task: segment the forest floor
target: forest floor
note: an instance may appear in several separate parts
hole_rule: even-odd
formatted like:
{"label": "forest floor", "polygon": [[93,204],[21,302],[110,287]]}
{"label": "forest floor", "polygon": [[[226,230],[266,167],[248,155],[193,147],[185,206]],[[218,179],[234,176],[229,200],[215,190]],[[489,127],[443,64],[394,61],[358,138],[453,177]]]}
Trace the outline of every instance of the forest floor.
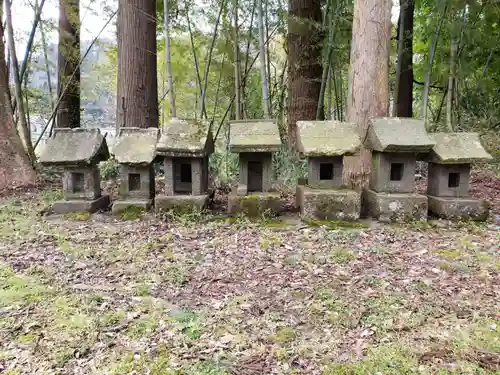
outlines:
{"label": "forest floor", "polygon": [[[279,220],[250,221],[217,217],[181,217],[169,221],[147,216],[126,222],[104,214],[55,217],[38,215],[59,193],[32,190],[0,198],[0,374],[113,374],[190,375],[327,374],[499,374],[500,366],[500,223],[496,204],[492,221],[484,224],[435,222],[397,225],[301,222],[295,215]],[[491,191],[481,191],[499,203],[500,190],[492,185]]]}

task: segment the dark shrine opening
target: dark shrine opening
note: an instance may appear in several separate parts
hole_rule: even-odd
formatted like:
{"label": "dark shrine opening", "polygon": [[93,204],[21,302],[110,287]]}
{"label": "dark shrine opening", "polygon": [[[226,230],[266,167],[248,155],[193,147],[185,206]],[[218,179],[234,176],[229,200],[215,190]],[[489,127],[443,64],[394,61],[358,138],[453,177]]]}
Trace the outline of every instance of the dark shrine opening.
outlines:
{"label": "dark shrine opening", "polygon": [[333,163],[320,163],[320,180],[333,180],[334,176],[334,168]]}
{"label": "dark shrine opening", "polygon": [[190,162],[186,162],[174,162],[174,194],[192,194],[192,167]]}
{"label": "dark shrine opening", "polygon": [[248,161],[248,179],[247,192],[263,192],[263,163],[260,161]]}
{"label": "dark shrine opening", "polygon": [[84,173],[78,172],[72,172],[71,176],[72,180],[72,187],[73,193],[79,193],[84,192],[85,188],[84,183]]}
{"label": "dark shrine opening", "polygon": [[403,163],[391,163],[390,174],[390,181],[400,181],[403,179],[404,165]]}
{"label": "dark shrine opening", "polygon": [[460,174],[458,173],[449,173],[448,178],[448,187],[451,188],[455,188],[459,187],[460,183]]}
{"label": "dark shrine opening", "polygon": [[141,183],[140,174],[136,173],[129,173],[128,176],[128,181],[129,191],[137,191],[141,189]]}

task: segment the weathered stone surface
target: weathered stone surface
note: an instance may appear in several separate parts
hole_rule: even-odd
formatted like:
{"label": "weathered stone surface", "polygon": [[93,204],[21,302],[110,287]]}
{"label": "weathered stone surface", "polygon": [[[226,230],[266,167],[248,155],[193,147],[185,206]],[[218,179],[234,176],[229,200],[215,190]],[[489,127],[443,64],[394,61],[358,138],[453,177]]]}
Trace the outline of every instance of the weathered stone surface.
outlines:
{"label": "weathered stone surface", "polygon": [[140,199],[144,200],[153,199],[155,192],[155,175],[153,165],[136,165],[122,164],[120,167],[120,177],[119,194],[121,199]]}
{"label": "weathered stone surface", "polygon": [[[385,153],[374,151],[372,154],[372,168],[370,176],[370,189],[379,192],[404,193],[412,193],[415,189],[416,154],[412,153],[399,153],[389,152]],[[391,180],[391,168],[393,168],[393,164],[398,164],[402,169],[401,180]]]}
{"label": "weathered stone surface", "polygon": [[435,145],[430,152],[428,161],[443,164],[468,164],[476,162],[492,160],[492,156],[482,147],[478,133],[471,133],[464,132],[462,133],[433,133],[429,134],[436,144]]}
{"label": "weathered stone surface", "polygon": [[161,155],[173,157],[203,157],[213,152],[213,140],[209,122],[204,121],[184,120],[175,118],[170,120],[163,128],[162,134],[157,144],[156,149],[157,153]]}
{"label": "weathered stone surface", "polygon": [[108,210],[110,203],[110,199],[109,195],[103,195],[98,198],[94,200],[64,200],[53,202],[52,209],[55,214],[63,214],[75,212],[88,212],[93,213],[99,210]]}
{"label": "weathered stone surface", "polygon": [[63,176],[62,180],[63,184],[63,195],[65,200],[76,200],[80,199],[85,200],[93,200],[101,197],[100,176],[99,168],[95,165],[82,165],[80,166],[72,166],[64,168]]}
{"label": "weathered stone surface", "polygon": [[299,152],[307,157],[322,156],[336,156],[351,155],[357,153],[361,146],[361,140],[356,129],[356,124],[336,121],[297,121],[297,144]]}
{"label": "weathered stone surface", "polygon": [[423,120],[407,118],[391,118],[385,117],[383,118],[377,118],[370,120],[367,139],[367,146],[372,150],[382,152],[405,152],[424,153],[431,150],[435,143],[428,135],[425,129],[425,125]]}
{"label": "weathered stone surface", "polygon": [[208,195],[174,195],[170,196],[164,195],[157,195],[155,198],[155,212],[166,212],[172,210],[180,214],[184,213],[188,213],[194,211],[200,211],[205,208],[208,203]]}
{"label": "weathered stone surface", "polygon": [[[428,195],[445,197],[469,197],[469,186],[470,172],[471,168],[470,164],[438,164],[431,162],[428,165],[428,174],[427,193]],[[453,177],[454,181],[450,181]]]}
{"label": "weathered stone surface", "polygon": [[230,132],[229,147],[231,152],[239,153],[244,152],[271,152],[278,151],[281,147],[281,142],[277,123],[273,120],[238,120],[230,122]]}
{"label": "weathered stone surface", "polygon": [[268,192],[262,193],[254,193],[246,195],[239,195],[234,191],[228,196],[228,213],[233,214],[242,213],[249,217],[259,217],[266,213],[279,214],[284,211],[284,204],[279,193]]}
{"label": "weathered stone surface", "polygon": [[460,198],[442,197],[428,196],[428,204],[429,212],[440,218],[451,220],[465,220],[486,221],[489,215],[489,205],[486,201],[470,198]]}
{"label": "weathered stone surface", "polygon": [[356,220],[360,218],[361,202],[361,194],[355,191],[349,190],[338,190],[312,189],[306,186],[298,185],[296,189],[296,202],[302,216],[309,218],[313,218],[321,220]]}
{"label": "weathered stone surface", "polygon": [[427,220],[428,200],[426,196],[415,194],[389,193],[380,193],[367,189],[363,191],[362,202],[364,215],[365,214],[383,222],[406,222],[416,220]]}
{"label": "weathered stone surface", "polygon": [[[239,154],[239,175],[238,194],[242,195],[248,192],[266,192],[271,191],[275,179],[272,162],[272,153],[268,152],[251,153],[244,152]],[[249,169],[249,165],[254,167],[250,168]]]}
{"label": "weathered stone surface", "polygon": [[117,161],[122,164],[137,165],[148,165],[154,161],[156,154],[156,145],[159,135],[159,129],[155,128],[150,128],[144,129],[131,127],[129,128],[121,128],[118,133],[117,138],[113,146],[112,151]]}
{"label": "weathered stone surface", "polygon": [[54,134],[48,141],[39,159],[41,165],[85,165],[96,164],[109,158],[109,150],[105,139],[101,134],[99,129],[92,129],[78,128],[74,129],[66,128],[60,128],[55,130]]}
{"label": "weathered stone surface", "polygon": [[152,207],[152,200],[129,199],[131,200],[118,200],[113,202],[112,209],[112,214],[117,215],[130,208],[138,208],[146,212]]}

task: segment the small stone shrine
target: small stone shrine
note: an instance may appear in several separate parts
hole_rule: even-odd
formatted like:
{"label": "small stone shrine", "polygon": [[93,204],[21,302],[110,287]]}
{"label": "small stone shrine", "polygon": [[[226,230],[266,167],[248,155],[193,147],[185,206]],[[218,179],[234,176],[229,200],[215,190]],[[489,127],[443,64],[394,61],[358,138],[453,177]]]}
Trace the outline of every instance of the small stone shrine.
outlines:
{"label": "small stone shrine", "polygon": [[469,185],[471,166],[474,162],[491,160],[493,158],[484,150],[477,133],[432,133],[428,135],[434,140],[436,144],[426,159],[428,163],[428,184],[427,188],[429,212],[440,218],[449,219],[471,219],[481,221],[487,220],[489,213],[489,206],[486,201],[469,197]]}
{"label": "small stone shrine", "polygon": [[155,193],[155,176],[153,162],[156,156],[156,144],[158,140],[159,133],[159,129],[155,128],[151,128],[143,129],[130,127],[130,128],[120,128],[112,152],[120,165],[120,179],[119,200],[114,202],[112,208],[112,213],[117,214],[130,207],[137,207],[146,211],[151,207]]}
{"label": "small stone shrine", "polygon": [[62,214],[72,212],[95,212],[101,209],[108,209],[110,202],[109,195],[101,195],[100,175],[98,163],[109,158],[109,153],[106,141],[98,129],[71,128],[60,128],[55,130],[54,134],[48,141],[39,159],[40,163],[45,166],[63,167],[63,199],[54,203],[52,209],[55,214]]}
{"label": "small stone shrine", "polygon": [[175,118],[165,125],[161,136],[156,148],[157,154],[164,158],[164,193],[155,196],[155,211],[167,211],[171,209],[182,210],[203,209],[208,202],[208,159],[214,148],[209,124],[204,122],[179,119]]}
{"label": "small stone shrine", "polygon": [[237,187],[232,189],[228,202],[228,213],[233,214],[241,211],[249,216],[258,216],[269,210],[276,213],[281,211],[282,203],[280,194],[271,190],[274,182],[274,176],[272,162],[272,155],[282,147],[277,123],[273,120],[236,120],[230,122],[229,147],[230,151],[239,154],[239,179]]}
{"label": "small stone shrine", "polygon": [[361,140],[357,133],[355,124],[332,121],[297,121],[297,146],[302,157],[307,157],[308,169],[308,179],[305,185],[297,185],[296,198],[297,205],[302,216],[324,220],[355,220],[359,219],[361,207],[361,193],[351,190],[345,189],[343,183],[343,159],[345,155],[354,155],[360,150]]}
{"label": "small stone shrine", "polygon": [[427,220],[428,198],[415,192],[415,175],[417,154],[430,152],[435,143],[427,134],[423,120],[407,118],[375,118],[370,121],[367,137],[367,147],[372,150],[372,164],[369,187],[363,194],[363,212],[382,221],[396,221]]}

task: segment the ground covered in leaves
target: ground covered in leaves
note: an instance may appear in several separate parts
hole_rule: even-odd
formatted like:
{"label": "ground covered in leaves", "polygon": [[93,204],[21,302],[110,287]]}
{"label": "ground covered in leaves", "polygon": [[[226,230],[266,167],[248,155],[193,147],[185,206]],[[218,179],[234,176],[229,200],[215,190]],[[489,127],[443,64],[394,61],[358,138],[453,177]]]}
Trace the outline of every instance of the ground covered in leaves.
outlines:
{"label": "ground covered in leaves", "polygon": [[265,374],[497,374],[500,370],[500,228],[498,222],[452,225],[442,222],[390,226],[335,223],[304,223],[294,216],[281,221],[265,220],[250,222],[240,218],[181,217],[168,221],[150,217],[121,221],[105,214],[50,217],[37,215],[57,194],[49,192],[24,193],[0,200],[0,374],[202,374],[211,375],[234,374],[250,375]]}

